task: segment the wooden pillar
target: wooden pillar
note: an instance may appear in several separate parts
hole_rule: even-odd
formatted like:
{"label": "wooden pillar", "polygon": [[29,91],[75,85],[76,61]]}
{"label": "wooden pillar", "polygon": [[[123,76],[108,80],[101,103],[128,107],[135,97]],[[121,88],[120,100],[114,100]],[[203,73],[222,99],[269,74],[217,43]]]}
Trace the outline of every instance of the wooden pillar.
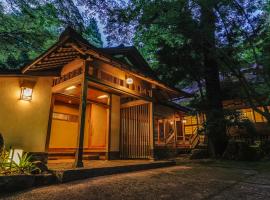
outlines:
{"label": "wooden pillar", "polygon": [[79,168],[79,167],[83,167],[83,153],[84,137],[85,125],[85,121],[87,102],[88,82],[88,80],[87,79],[90,65],[90,61],[88,60],[84,60],[83,70],[82,74],[81,91],[80,101],[79,112],[79,124],[78,128],[77,145],[75,157],[74,167]]}
{"label": "wooden pillar", "polygon": [[110,93],[108,102],[109,104],[109,109],[107,125],[108,129],[107,130],[106,143],[107,141],[106,148],[106,160],[110,160],[110,156],[111,148],[110,149],[111,143],[111,125],[112,109],[112,93],[111,95]]}
{"label": "wooden pillar", "polygon": [[173,122],[174,128],[173,126],[174,130],[174,140],[175,150],[177,150],[177,132],[176,117],[175,118],[176,114],[175,112],[173,118]]}
{"label": "wooden pillar", "polygon": [[154,106],[152,101],[150,104],[149,102],[149,116],[150,120],[149,118],[150,132],[150,159],[154,159],[154,152],[155,148],[154,139]]}
{"label": "wooden pillar", "polygon": [[55,100],[55,94],[52,94],[51,99],[50,109],[49,114],[48,122],[47,131],[46,141],[45,148],[45,152],[48,153],[50,140],[51,132],[52,120],[53,116],[53,112]]}

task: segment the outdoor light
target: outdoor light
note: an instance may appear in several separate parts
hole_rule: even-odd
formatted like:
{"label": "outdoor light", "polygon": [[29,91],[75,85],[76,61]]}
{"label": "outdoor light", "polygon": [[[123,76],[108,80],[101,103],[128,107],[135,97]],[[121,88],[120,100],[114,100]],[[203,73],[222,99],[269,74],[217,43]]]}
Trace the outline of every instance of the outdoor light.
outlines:
{"label": "outdoor light", "polygon": [[96,97],[99,99],[109,98],[108,97],[108,95],[102,95],[100,96]]}
{"label": "outdoor light", "polygon": [[10,161],[12,161],[17,164],[21,163],[20,162],[20,158],[21,158],[23,154],[23,150],[21,149],[11,149],[10,152],[9,157]]}
{"label": "outdoor light", "polygon": [[134,82],[132,78],[130,78],[130,77],[126,79],[126,83],[130,85],[134,83],[132,82]]}
{"label": "outdoor light", "polygon": [[20,85],[21,89],[20,100],[31,101],[32,99],[33,92],[33,88],[35,84],[35,82],[26,80],[23,80]]}
{"label": "outdoor light", "polygon": [[72,90],[76,88],[76,86],[72,85],[74,86],[70,86],[65,89],[65,90],[69,91],[67,90]]}
{"label": "outdoor light", "polygon": [[32,96],[33,90],[32,88],[22,87],[21,88],[21,94],[20,99],[22,100],[31,101],[32,100]]}
{"label": "outdoor light", "polygon": [[182,120],[183,125],[184,124],[188,121],[184,119],[185,120]]}

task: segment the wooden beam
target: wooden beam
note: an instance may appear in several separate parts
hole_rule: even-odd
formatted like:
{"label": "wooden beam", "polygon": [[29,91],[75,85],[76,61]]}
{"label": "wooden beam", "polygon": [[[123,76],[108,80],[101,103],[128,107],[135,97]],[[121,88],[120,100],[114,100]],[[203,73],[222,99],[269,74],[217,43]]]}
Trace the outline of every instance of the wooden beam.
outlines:
{"label": "wooden beam", "polygon": [[106,159],[109,160],[110,160],[110,155],[111,147],[110,149],[111,143],[111,126],[112,110],[112,94],[110,94],[109,101],[109,107],[108,111],[109,109],[108,117],[107,128],[108,126],[107,134],[107,138],[106,143],[107,141],[106,148],[106,153],[107,151]]}
{"label": "wooden beam", "polygon": [[81,84],[81,95],[79,111],[79,124],[77,142],[77,147],[75,157],[74,167],[79,168],[79,167],[83,167],[83,151],[84,139],[85,123],[86,109],[87,103],[88,83],[87,78],[90,65],[90,61],[86,60],[84,60],[82,83]]}
{"label": "wooden beam", "polygon": [[144,100],[135,100],[130,102],[129,102],[122,104],[121,103],[121,108],[123,108],[135,106],[146,104],[151,102],[149,102]]}
{"label": "wooden beam", "polygon": [[43,60],[45,61],[52,60],[59,60],[67,58],[75,57],[79,57],[80,54],[76,53],[77,54],[72,54],[65,56],[59,56],[47,57]]}
{"label": "wooden beam", "polygon": [[71,58],[67,60],[65,60],[51,61],[42,63],[35,65],[38,67],[45,67],[59,65],[64,65],[72,61],[74,59]]}
{"label": "wooden beam", "polygon": [[74,52],[59,53],[53,53],[49,55],[49,58],[63,56],[76,55],[78,55],[78,52],[74,51]]}
{"label": "wooden beam", "polygon": [[52,68],[56,68],[64,66],[62,65],[51,65],[53,66],[39,67],[41,68],[38,67],[32,68],[27,71],[33,72],[32,71],[47,70],[48,70]]}
{"label": "wooden beam", "polygon": [[52,120],[53,116],[53,112],[55,100],[55,94],[52,94],[51,98],[51,102],[50,107],[49,116],[47,130],[46,140],[45,147],[45,152],[47,152],[48,154],[50,140],[51,132]]}
{"label": "wooden beam", "polygon": [[54,58],[46,60],[43,60],[38,63],[38,65],[45,64],[53,63],[57,62],[61,62],[62,61],[63,62],[72,60],[78,57],[76,56],[69,56],[71,57],[66,57],[59,59],[58,58],[56,59]]}
{"label": "wooden beam", "polygon": [[80,54],[85,55],[87,54],[76,45],[72,43],[73,44],[70,44],[72,48],[79,52]]}

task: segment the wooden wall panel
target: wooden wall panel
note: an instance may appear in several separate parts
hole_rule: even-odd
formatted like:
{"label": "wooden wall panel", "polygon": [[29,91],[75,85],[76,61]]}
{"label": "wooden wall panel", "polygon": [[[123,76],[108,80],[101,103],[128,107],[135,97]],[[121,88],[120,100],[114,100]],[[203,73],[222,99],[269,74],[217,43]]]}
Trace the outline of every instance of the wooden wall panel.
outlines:
{"label": "wooden wall panel", "polygon": [[121,127],[120,150],[120,155],[122,159],[148,159],[150,155],[150,119],[149,104],[143,104],[143,105],[121,108]]}

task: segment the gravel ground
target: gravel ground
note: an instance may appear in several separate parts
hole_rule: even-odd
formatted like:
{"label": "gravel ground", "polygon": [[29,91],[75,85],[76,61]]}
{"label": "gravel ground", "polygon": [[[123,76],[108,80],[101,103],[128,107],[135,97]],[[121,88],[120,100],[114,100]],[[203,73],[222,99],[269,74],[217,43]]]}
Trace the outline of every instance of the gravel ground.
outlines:
{"label": "gravel ground", "polygon": [[132,199],[136,200],[141,199],[147,200],[168,199],[186,199],[190,200],[195,199],[227,199],[231,200],[236,199],[270,199],[270,170],[269,165],[262,168],[255,165],[247,166],[245,163],[240,165],[236,163],[179,163],[177,166],[159,169],[109,176],[78,181],[65,184],[51,186],[34,189],[3,197],[1,199],[13,200],[17,199],[24,200],[59,200],[97,200],[101,199],[112,200]]}

